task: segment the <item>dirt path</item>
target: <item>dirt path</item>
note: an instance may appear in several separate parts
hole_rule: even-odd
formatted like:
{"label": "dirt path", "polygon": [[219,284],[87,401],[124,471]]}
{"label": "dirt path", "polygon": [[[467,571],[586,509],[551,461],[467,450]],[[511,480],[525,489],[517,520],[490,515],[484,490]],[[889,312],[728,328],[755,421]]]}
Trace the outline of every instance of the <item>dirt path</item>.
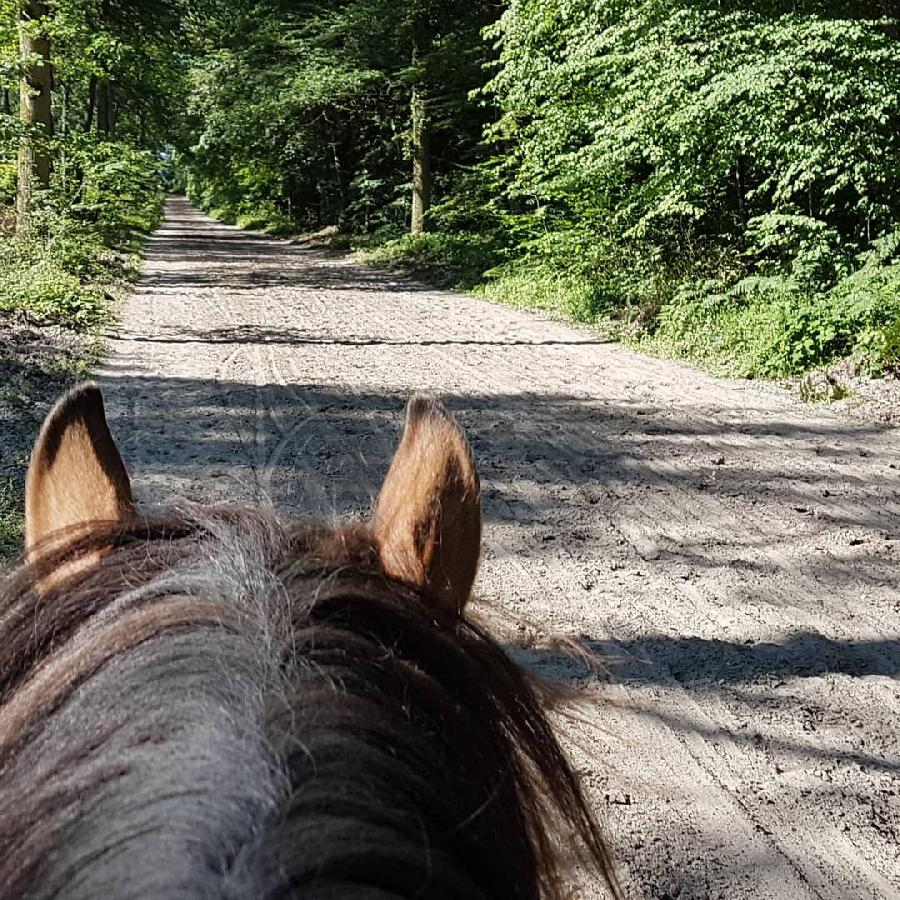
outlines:
{"label": "dirt path", "polygon": [[[542,318],[373,273],[317,251],[217,224],[175,199],[163,228],[152,238],[143,278],[127,309],[103,375],[112,425],[144,500],[269,498],[286,511],[354,513],[364,510],[384,474],[408,393],[420,389],[442,394],[470,435],[484,484],[487,551],[479,581],[480,595],[537,624],[514,629],[513,653],[594,693],[579,720],[567,722],[576,758],[610,833],[629,897],[795,900],[900,897],[900,434],[846,422],[825,409],[802,407],[774,388],[710,378],[678,364],[649,359]],[[533,642],[543,629],[582,638],[615,660],[609,676],[596,676]],[[586,883],[577,896],[600,896]]]}

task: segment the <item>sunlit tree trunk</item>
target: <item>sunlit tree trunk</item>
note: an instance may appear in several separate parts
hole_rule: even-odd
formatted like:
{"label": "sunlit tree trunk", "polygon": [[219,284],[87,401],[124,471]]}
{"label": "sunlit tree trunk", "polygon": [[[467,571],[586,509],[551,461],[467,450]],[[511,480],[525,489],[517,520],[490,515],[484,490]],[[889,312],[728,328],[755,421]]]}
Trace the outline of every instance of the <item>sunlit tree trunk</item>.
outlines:
{"label": "sunlit tree trunk", "polygon": [[47,3],[36,0],[27,0],[22,9],[20,23],[20,50],[23,62],[20,84],[20,119],[25,128],[19,148],[17,190],[17,232],[22,233],[27,229],[32,210],[34,185],[45,190],[50,185],[51,159],[48,142],[53,130],[51,104],[52,70],[50,59],[50,42],[48,36],[34,24],[42,21],[48,12]]}
{"label": "sunlit tree trunk", "polygon": [[411,106],[412,129],[413,181],[411,224],[411,233],[419,234],[425,231],[427,213],[430,206],[432,187],[432,177],[428,125],[428,115],[427,104],[420,87],[413,87]]}

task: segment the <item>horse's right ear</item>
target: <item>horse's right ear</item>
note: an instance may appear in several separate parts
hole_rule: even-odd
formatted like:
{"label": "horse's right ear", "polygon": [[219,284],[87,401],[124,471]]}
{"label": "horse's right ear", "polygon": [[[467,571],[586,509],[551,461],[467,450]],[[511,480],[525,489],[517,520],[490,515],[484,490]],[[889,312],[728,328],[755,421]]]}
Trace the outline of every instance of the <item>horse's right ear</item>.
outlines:
{"label": "horse's right ear", "polygon": [[25,527],[26,549],[30,554],[51,536],[64,530],[68,534],[82,533],[95,522],[126,521],[134,515],[134,502],[129,478],[107,425],[101,392],[96,385],[86,384],[74,388],[59,401],[47,416],[33,450],[26,480]]}
{"label": "horse's right ear", "polygon": [[429,589],[451,610],[460,613],[471,592],[479,561],[481,530],[480,486],[470,448],[461,430],[452,417],[437,400],[416,395],[409,401],[403,434],[378,498],[372,526],[378,541],[382,564],[389,575]]}

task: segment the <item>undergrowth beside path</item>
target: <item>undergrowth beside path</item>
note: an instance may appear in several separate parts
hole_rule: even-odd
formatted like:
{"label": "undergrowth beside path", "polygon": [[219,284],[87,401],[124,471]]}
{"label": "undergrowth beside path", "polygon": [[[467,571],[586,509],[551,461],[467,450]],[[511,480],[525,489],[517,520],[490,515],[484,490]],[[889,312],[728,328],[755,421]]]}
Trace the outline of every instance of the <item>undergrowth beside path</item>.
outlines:
{"label": "undergrowth beside path", "polygon": [[[759,278],[728,290],[712,282],[680,288],[656,309],[638,301],[623,303],[612,284],[525,259],[503,262],[504,252],[491,245],[489,238],[472,234],[453,235],[440,234],[347,236],[337,243],[354,250],[362,263],[386,266],[416,275],[436,284],[469,290],[482,297],[520,308],[538,309],[577,323],[601,327],[604,333],[651,354],[689,360],[716,374],[748,378],[796,376],[843,361],[853,373],[879,376],[900,370],[900,264],[871,262],[824,294],[810,294],[787,280]],[[659,287],[672,293],[671,285]]]}
{"label": "undergrowth beside path", "polygon": [[117,306],[138,276],[145,236],[161,221],[164,195],[152,155],[108,142],[94,147],[79,159],[83,178],[76,184],[55,175],[50,189],[37,197],[26,229],[15,230],[11,206],[0,218],[0,505],[0,559],[16,554],[21,546],[24,477],[30,446],[50,405],[72,383],[89,375],[103,351],[102,329],[114,319]]}

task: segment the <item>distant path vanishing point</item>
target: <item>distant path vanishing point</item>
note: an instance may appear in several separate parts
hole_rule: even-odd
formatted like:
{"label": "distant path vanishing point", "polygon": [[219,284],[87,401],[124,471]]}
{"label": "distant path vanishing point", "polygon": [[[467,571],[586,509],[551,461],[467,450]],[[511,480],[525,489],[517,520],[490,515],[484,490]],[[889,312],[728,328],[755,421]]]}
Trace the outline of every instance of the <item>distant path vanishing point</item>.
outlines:
{"label": "distant path vanishing point", "polygon": [[[678,363],[651,359],[540,317],[359,267],[328,252],[215,223],[181,199],[171,199],[163,227],[151,238],[142,279],[128,302],[101,377],[113,429],[144,501],[270,499],[279,509],[298,515],[364,512],[386,469],[410,392],[439,393],[468,431],[483,481],[487,545],[477,590],[508,635],[512,653],[540,671],[584,685],[587,703],[563,723],[573,754],[611,839],[629,898],[896,899],[900,888],[900,434],[842,420],[826,408],[804,407],[774,386],[714,379]],[[610,659],[609,673],[594,673],[541,644],[548,633],[580,638]],[[601,896],[588,882],[574,896]]]}

